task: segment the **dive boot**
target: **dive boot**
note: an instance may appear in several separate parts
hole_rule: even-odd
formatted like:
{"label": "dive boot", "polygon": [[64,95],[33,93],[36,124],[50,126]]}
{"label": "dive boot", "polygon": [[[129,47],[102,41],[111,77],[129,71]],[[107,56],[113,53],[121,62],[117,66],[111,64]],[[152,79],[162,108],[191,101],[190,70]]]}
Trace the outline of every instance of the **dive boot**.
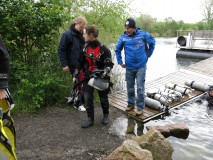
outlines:
{"label": "dive boot", "polygon": [[104,115],[102,120],[102,124],[107,125],[109,123],[109,119],[108,115]]}
{"label": "dive boot", "polygon": [[89,120],[84,121],[81,126],[83,128],[88,128],[94,125],[94,120],[93,120],[90,118],[87,119]]}

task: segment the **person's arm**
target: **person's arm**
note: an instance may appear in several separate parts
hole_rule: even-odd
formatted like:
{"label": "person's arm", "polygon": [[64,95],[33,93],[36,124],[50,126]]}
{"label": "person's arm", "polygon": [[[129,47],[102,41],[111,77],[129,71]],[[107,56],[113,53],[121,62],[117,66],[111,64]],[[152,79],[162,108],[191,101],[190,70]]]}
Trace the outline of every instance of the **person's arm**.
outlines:
{"label": "person's arm", "polygon": [[123,47],[123,42],[121,36],[118,40],[117,44],[116,45],[115,51],[117,60],[117,62],[119,65],[123,65],[122,57],[121,52],[122,51],[124,46]]}
{"label": "person's arm", "polygon": [[104,75],[106,75],[110,72],[113,67],[114,63],[112,62],[112,58],[111,51],[108,49],[110,48],[108,48],[104,45],[102,46],[102,50],[104,53]]}
{"label": "person's arm", "polygon": [[9,65],[9,55],[7,50],[1,38],[0,39],[0,99],[2,99],[6,97],[7,93],[5,89],[8,88],[8,81]]}
{"label": "person's arm", "polygon": [[67,32],[65,32],[64,34],[63,32],[58,48],[58,55],[61,65],[62,66],[64,71],[68,71],[69,70],[67,58],[67,50],[68,46],[66,45],[69,45],[70,39],[68,36]]}
{"label": "person's arm", "polygon": [[81,51],[81,52],[77,61],[77,62],[73,76],[73,82],[76,82],[78,76],[81,70],[83,69],[85,61],[86,61],[86,58],[84,54],[85,54],[84,51]]}
{"label": "person's arm", "polygon": [[155,38],[151,36],[148,32],[146,32],[145,37],[147,42],[149,46],[149,57],[152,55],[155,48],[155,42],[156,44]]}

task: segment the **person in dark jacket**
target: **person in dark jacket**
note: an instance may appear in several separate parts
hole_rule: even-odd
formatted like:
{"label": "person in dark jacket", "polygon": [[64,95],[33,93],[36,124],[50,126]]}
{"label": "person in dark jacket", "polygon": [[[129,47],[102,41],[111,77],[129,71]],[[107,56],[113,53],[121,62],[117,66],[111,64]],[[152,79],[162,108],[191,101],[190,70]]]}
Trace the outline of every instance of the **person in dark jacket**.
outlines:
{"label": "person in dark jacket", "polygon": [[0,122],[1,126],[3,124],[0,128],[1,139],[0,144],[1,155],[7,159],[12,159],[16,160],[17,159],[15,149],[16,146],[15,145],[16,138],[15,131],[14,122],[11,116],[10,117],[10,112],[14,106],[12,98],[10,95],[8,87],[9,61],[9,55],[7,49],[2,40],[0,36]]}
{"label": "person in dark jacket", "polygon": [[[73,75],[77,61],[77,60],[82,49],[85,43],[83,36],[83,30],[85,27],[87,23],[87,19],[86,21],[85,17],[79,16],[71,26],[70,29],[63,33],[58,47],[58,54],[61,65],[62,66],[64,71],[70,71],[71,75],[73,76]],[[85,109],[83,106],[84,101],[82,98],[81,101],[78,105],[80,106],[74,106],[79,110],[84,111]],[[69,98],[68,101],[69,103]]]}
{"label": "person in dark jacket", "polygon": [[7,93],[6,90],[8,87],[8,81],[9,65],[9,55],[7,50],[1,38],[0,39],[0,100],[6,98]]}
{"label": "person in dark jacket", "polygon": [[[126,111],[130,111],[134,109],[136,97],[135,94],[135,80],[137,83],[137,105],[136,116],[138,116],[142,115],[145,103],[144,98],[145,100],[145,86],[146,66],[147,62],[153,53],[155,46],[155,38],[151,36],[148,32],[144,31],[139,28],[136,27],[136,23],[134,19],[130,18],[128,18],[125,23],[125,30],[124,34],[121,35],[118,40],[115,51],[118,64],[121,65],[122,68],[126,68],[127,93],[128,97],[128,102],[127,106]],[[123,62],[122,55],[121,53],[124,48],[125,58],[125,62]]]}
{"label": "person in dark jacket", "polygon": [[64,71],[70,71],[73,76],[74,71],[80,52],[81,51],[83,47],[85,42],[83,36],[83,30],[85,27],[87,23],[85,17],[79,16],[71,26],[70,29],[63,33],[58,47],[58,55],[60,60],[61,66],[62,66]]}
{"label": "person in dark jacket", "polygon": [[[85,105],[87,113],[88,119],[84,122],[81,124],[82,128],[87,128],[93,125],[94,123],[94,103],[93,101],[94,97],[93,93],[95,88],[97,89],[103,111],[103,115],[102,124],[107,125],[109,121],[108,114],[109,116],[109,104],[108,97],[109,87],[105,88],[106,89],[99,88],[96,86],[90,84],[90,81],[95,79],[91,77],[95,77],[97,81],[100,80],[101,83],[101,78],[105,79],[107,83],[110,81],[109,77],[109,73],[112,69],[113,65],[111,57],[111,51],[104,45],[102,45],[98,39],[99,32],[97,28],[93,25],[92,25],[85,27],[84,33],[84,37],[86,41],[85,47],[84,47],[83,51],[78,60],[78,62],[74,75],[73,82],[77,81],[76,80],[77,75],[79,74],[79,70],[83,69],[85,74],[84,79],[84,89]],[[96,71],[99,75],[95,75]],[[103,71],[103,73],[98,72],[99,71]],[[99,77],[100,78],[96,78],[96,76]]]}

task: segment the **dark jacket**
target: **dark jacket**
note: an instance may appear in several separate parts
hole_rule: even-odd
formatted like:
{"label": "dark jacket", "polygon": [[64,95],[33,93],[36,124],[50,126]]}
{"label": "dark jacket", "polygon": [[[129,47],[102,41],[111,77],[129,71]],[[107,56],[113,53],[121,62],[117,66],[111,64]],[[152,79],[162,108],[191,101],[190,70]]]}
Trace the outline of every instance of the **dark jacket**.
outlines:
{"label": "dark jacket", "polygon": [[8,88],[8,81],[9,65],[9,55],[7,50],[0,36],[0,88]]}
{"label": "dark jacket", "polygon": [[67,66],[71,67],[75,67],[77,62],[77,60],[79,56],[80,52],[82,49],[84,45],[84,39],[81,33],[74,29],[75,24],[73,24],[70,29],[63,33],[58,47],[58,54],[60,61],[62,67],[66,67]]}
{"label": "dark jacket", "polygon": [[[111,55],[111,51],[104,45],[100,45],[102,44],[97,40],[89,42],[86,43],[84,48],[79,57],[78,62],[76,67],[79,72],[82,68],[85,74],[85,79],[89,79],[91,75],[91,71],[88,70],[88,63],[86,59],[86,54],[85,52],[87,47],[88,49],[89,45],[91,48],[98,48],[96,47],[101,46],[100,48],[100,52],[102,52],[102,53],[99,60],[96,60],[96,62],[97,68],[95,69],[104,70],[106,68],[110,68],[110,71],[113,67],[112,59]],[[74,76],[76,76],[75,74]]]}

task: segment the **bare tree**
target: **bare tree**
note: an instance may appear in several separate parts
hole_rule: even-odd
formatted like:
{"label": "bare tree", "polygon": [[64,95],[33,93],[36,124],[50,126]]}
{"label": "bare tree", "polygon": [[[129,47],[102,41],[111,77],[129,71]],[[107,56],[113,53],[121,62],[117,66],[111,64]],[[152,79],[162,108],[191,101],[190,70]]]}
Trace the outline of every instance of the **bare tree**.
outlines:
{"label": "bare tree", "polygon": [[211,23],[210,22],[213,18],[213,0],[203,0],[202,4],[201,8],[202,6],[202,8],[204,19],[207,23]]}

